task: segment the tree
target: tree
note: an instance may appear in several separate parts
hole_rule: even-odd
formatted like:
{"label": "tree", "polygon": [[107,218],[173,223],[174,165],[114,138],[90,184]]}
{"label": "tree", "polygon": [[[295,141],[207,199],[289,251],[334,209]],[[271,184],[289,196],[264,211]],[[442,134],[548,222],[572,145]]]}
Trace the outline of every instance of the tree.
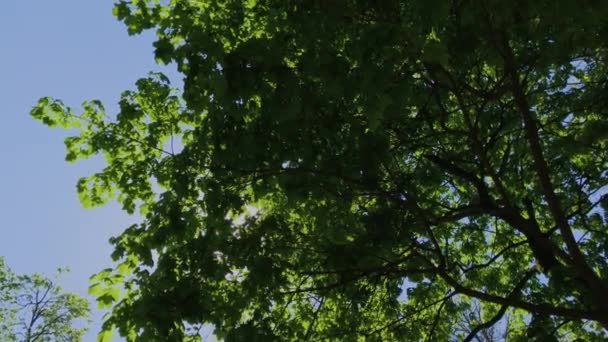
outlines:
{"label": "tree", "polygon": [[[441,1],[435,0],[383,1],[336,0],[332,1],[150,1],[118,1],[114,13],[134,35],[146,29],[156,29],[155,55],[160,63],[174,63],[184,78],[183,90],[173,88],[166,77],[157,73],[137,81],[137,89],[122,93],[119,113],[107,117],[100,101],[86,102],[78,114],[60,101],[43,97],[31,114],[46,125],[80,129],[80,134],[66,140],[68,162],[100,154],[108,161],[105,169],[77,183],[84,206],[102,205],[115,195],[129,213],[139,211],[144,219],[111,240],[116,267],[94,276],[91,292],[112,311],[104,324],[104,335],[114,328],[130,340],[182,340],[192,324],[213,324],[217,336],[227,341],[308,340],[469,340],[498,323],[508,327],[509,340],[563,336],[588,340],[605,338],[608,321],[607,206],[608,76],[608,3],[596,1]],[[472,309],[482,315],[463,331],[461,322]]]}
{"label": "tree", "polygon": [[[73,293],[65,293],[61,287],[53,280],[39,274],[27,275],[17,275],[4,263],[4,259],[0,257],[0,338],[4,341],[22,341],[26,342],[45,341],[80,341],[87,329],[82,324],[76,325],[78,320],[87,320],[89,315],[89,304],[87,300]],[[59,275],[67,270],[60,269]]]}

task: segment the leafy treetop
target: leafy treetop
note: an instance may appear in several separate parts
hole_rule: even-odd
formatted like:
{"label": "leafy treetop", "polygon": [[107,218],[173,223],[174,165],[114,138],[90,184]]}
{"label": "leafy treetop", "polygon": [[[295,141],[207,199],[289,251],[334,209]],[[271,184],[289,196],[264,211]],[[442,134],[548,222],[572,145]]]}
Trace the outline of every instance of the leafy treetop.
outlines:
{"label": "leafy treetop", "polygon": [[78,114],[58,100],[42,98],[31,114],[48,125],[80,129],[79,134],[66,140],[68,162],[100,154],[108,161],[105,169],[79,182],[78,191],[85,206],[102,205],[115,195],[129,213],[139,210],[144,219],[113,239],[115,267],[95,275],[91,289],[102,305],[112,308],[99,339],[107,338],[114,327],[129,340],[183,340],[204,323],[213,324],[216,335],[226,341],[313,340],[379,341],[472,339],[495,324],[506,326],[509,340],[576,338],[587,340],[606,338],[608,323],[607,216],[608,72],[608,2],[563,0],[513,1],[484,0],[332,1],[258,0],[236,1],[118,1],[114,14],[127,25],[130,34],[156,29],[155,54],[160,63],[175,63],[184,78],[183,90],[173,89],[164,75],[155,74],[137,81],[137,89],[122,93],[119,114],[108,119],[100,102],[87,102]]}
{"label": "leafy treetop", "polygon": [[[5,341],[41,342],[60,341],[71,342],[80,341],[88,329],[85,324],[88,320],[90,312],[88,301],[76,294],[64,292],[55,280],[36,273],[31,275],[17,275],[5,264],[4,259],[0,256],[0,340]],[[58,274],[65,273],[66,269],[59,269]]]}

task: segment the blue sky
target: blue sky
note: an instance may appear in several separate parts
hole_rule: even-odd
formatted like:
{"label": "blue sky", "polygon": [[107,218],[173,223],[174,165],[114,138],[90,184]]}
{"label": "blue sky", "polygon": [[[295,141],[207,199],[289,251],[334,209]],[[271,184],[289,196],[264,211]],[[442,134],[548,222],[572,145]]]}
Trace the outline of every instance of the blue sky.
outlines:
{"label": "blue sky", "polygon": [[[71,0],[38,1],[28,0],[4,0],[0,17],[0,113],[2,120],[0,127],[0,210],[1,224],[0,253],[17,274],[38,272],[51,275],[57,267],[69,266],[73,271],[62,279],[65,289],[86,295],[89,275],[111,265],[109,256],[111,249],[107,239],[139,219],[125,215],[116,203],[102,208],[86,210],[79,205],[75,187],[78,179],[98,170],[103,165],[99,159],[69,164],[64,161],[65,151],[62,139],[70,134],[61,130],[51,130],[30,118],[29,111],[40,97],[49,96],[61,99],[71,107],[78,108],[84,100],[101,99],[111,115],[115,112],[118,97],[123,90],[131,89],[136,80],[151,71],[164,71],[174,80],[179,79],[172,70],[155,64],[152,51],[153,32],[129,38],[125,26],[110,15],[113,1]],[[100,319],[98,311],[94,317],[96,322],[85,341],[94,341]]]}

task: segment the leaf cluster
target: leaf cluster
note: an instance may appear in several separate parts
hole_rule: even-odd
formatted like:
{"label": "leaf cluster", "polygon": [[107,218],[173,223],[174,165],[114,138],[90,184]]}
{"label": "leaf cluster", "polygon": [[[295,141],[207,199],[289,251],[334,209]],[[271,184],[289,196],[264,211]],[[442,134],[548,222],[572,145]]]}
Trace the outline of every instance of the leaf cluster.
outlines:
{"label": "leaf cluster", "polygon": [[69,161],[101,154],[108,161],[104,170],[79,182],[78,191],[85,206],[102,205],[115,195],[129,213],[139,211],[144,219],[111,240],[116,267],[95,275],[91,289],[101,305],[113,309],[105,322],[102,341],[114,327],[129,340],[162,341],[197,338],[196,325],[213,324],[217,336],[227,341],[308,340],[382,341],[405,340],[467,340],[492,335],[493,327],[507,326],[504,338],[602,339],[608,326],[607,202],[608,166],[607,111],[608,5],[602,2],[550,1],[297,1],[293,0],[155,1],[118,1],[114,13],[134,34],[150,28],[156,30],[155,55],[160,63],[175,63],[184,78],[184,88],[176,91],[165,76],[153,73],[121,96],[119,114],[108,118],[99,102],[85,102],[83,114],[75,114],[59,101],[43,98],[31,113],[45,124],[79,129],[79,134],[66,140]]}

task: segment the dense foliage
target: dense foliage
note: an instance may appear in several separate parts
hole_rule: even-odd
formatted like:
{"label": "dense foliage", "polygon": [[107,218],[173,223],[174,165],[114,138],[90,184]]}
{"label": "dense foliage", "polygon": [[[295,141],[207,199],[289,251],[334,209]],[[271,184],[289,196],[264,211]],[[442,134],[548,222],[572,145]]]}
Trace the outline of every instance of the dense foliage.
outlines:
{"label": "dense foliage", "polygon": [[322,340],[398,341],[478,339],[500,330],[510,340],[603,339],[608,322],[608,286],[606,192],[608,177],[608,2],[563,0],[513,1],[486,0],[320,1],[283,0],[161,1],[118,1],[114,13],[134,35],[148,29],[156,29],[155,53],[160,63],[175,63],[184,78],[183,90],[174,89],[160,73],[137,81],[137,89],[122,93],[119,114],[107,116],[101,103],[91,100],[78,114],[58,100],[42,98],[31,114],[46,124],[80,129],[80,134],[66,139],[68,162],[103,154],[108,166],[77,184],[84,205],[102,205],[115,195],[129,213],[141,212],[143,220],[113,239],[115,267],[95,275],[91,291],[111,312],[104,325],[103,340],[114,327],[130,340],[183,340],[208,322],[225,341]]}
{"label": "dense foliage", "polygon": [[[39,274],[25,275],[17,275],[5,264],[4,259],[0,257],[0,341],[42,342],[59,341],[74,342],[79,341],[87,330],[86,325],[90,310],[88,301],[76,294],[64,292],[55,280]],[[66,270],[59,270],[59,275]]]}

